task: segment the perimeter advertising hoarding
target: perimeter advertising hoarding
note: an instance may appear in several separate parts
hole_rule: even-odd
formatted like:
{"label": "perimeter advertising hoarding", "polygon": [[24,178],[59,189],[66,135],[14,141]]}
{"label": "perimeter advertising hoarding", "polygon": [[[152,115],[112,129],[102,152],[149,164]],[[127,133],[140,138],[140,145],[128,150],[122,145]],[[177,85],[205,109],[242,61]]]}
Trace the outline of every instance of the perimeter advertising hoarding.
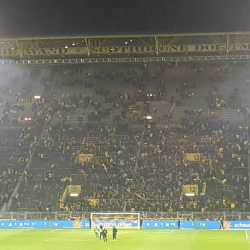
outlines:
{"label": "perimeter advertising hoarding", "polygon": [[118,227],[129,228],[138,228],[139,224],[138,225],[139,221],[137,220],[99,220],[97,221],[92,221],[92,228],[96,226],[99,227],[102,225],[104,227],[115,227],[113,226],[120,228]]}
{"label": "perimeter advertising hoarding", "polygon": [[250,230],[250,221],[224,221],[224,225],[223,225],[225,230],[231,230],[229,229],[238,230]]}
{"label": "perimeter advertising hoarding", "polygon": [[[20,228],[39,229],[65,229],[69,228],[76,229],[90,229],[90,225],[88,220],[82,221],[84,220],[76,221],[78,220],[72,221],[27,221],[22,220],[20,221],[14,221],[0,220],[0,229],[16,229]],[[181,221],[180,225],[181,229],[220,229],[220,223],[217,221]],[[170,221],[166,220],[160,221],[156,221],[144,220],[142,224],[142,229],[177,229],[178,225],[177,221]],[[250,230],[250,221],[224,221],[224,230]],[[126,222],[129,228],[138,226],[137,221],[115,221],[115,225],[119,227],[120,226],[126,227],[126,225],[122,225],[120,224]],[[107,220],[106,223],[110,223]],[[114,224],[110,225],[113,226]],[[114,223],[114,221],[111,222]]]}
{"label": "perimeter advertising hoarding", "polygon": [[89,221],[85,221],[81,220],[77,221],[78,220],[72,221],[74,220],[66,221],[32,221],[23,221],[25,220],[19,221],[2,221],[1,219],[0,224],[0,229],[10,229],[25,228],[44,229],[61,229],[66,228],[85,229],[89,229],[90,227]]}
{"label": "perimeter advertising hoarding", "polygon": [[180,223],[180,227],[183,229],[220,229],[220,222],[218,221],[183,221]]}
{"label": "perimeter advertising hoarding", "polygon": [[159,221],[154,221],[144,220],[142,224],[142,228],[145,229],[177,229],[178,227],[177,221],[165,221],[167,220]]}
{"label": "perimeter advertising hoarding", "polygon": [[[220,223],[217,221],[181,221],[180,224],[180,228],[183,229],[220,229]],[[168,221],[164,220],[160,221],[150,221],[144,220],[142,225],[143,229],[176,229],[178,228],[178,224],[177,221]]]}

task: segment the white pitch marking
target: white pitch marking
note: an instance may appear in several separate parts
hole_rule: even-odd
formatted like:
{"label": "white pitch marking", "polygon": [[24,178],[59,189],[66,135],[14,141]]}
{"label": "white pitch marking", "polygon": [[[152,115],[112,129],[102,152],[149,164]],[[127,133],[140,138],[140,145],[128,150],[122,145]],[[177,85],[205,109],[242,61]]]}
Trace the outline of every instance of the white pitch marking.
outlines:
{"label": "white pitch marking", "polygon": [[57,231],[59,229],[54,229],[56,230],[52,230],[51,233]]}
{"label": "white pitch marking", "polygon": [[245,230],[246,239],[248,240],[249,239],[248,236],[247,230]]}
{"label": "white pitch marking", "polygon": [[171,233],[175,232],[173,231],[175,230],[171,230]]}

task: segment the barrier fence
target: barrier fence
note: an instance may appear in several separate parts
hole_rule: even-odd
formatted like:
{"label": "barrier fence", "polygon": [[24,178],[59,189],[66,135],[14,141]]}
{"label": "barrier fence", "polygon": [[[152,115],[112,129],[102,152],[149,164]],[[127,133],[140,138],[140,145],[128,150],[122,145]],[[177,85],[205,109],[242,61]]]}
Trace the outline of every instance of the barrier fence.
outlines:
{"label": "barrier fence", "polygon": [[[173,220],[178,218],[187,219],[199,220],[203,221],[208,220],[218,220],[218,218],[223,218],[224,221],[246,221],[250,219],[250,212],[233,212],[229,213],[225,212],[203,212],[205,213],[197,212],[184,213],[178,212],[144,212],[136,211],[140,213],[140,217],[145,220],[150,219],[154,219],[156,218],[160,220]],[[67,212],[63,211],[55,212],[33,212],[20,211],[16,212],[0,212],[0,220],[9,220],[7,219],[14,220],[67,220],[70,218],[82,219],[84,218],[89,219],[91,212]],[[118,211],[107,211],[110,212],[115,213]]]}

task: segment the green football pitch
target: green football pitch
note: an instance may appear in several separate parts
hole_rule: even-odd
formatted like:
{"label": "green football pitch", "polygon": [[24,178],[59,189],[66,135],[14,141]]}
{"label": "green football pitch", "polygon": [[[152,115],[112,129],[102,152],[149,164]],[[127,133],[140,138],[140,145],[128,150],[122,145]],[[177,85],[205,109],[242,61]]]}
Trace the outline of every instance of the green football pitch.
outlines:
{"label": "green football pitch", "polygon": [[112,240],[112,234],[110,229],[108,233],[108,242],[102,242],[104,240],[96,239],[93,230],[79,229],[58,229],[54,230],[26,229],[0,229],[0,249],[5,250],[68,250],[72,249],[77,250],[83,249],[88,250],[152,250],[156,249],[163,250],[167,249],[172,250],[223,250],[250,250],[250,231],[231,231],[209,230],[130,230],[128,229],[118,230],[117,240]]}

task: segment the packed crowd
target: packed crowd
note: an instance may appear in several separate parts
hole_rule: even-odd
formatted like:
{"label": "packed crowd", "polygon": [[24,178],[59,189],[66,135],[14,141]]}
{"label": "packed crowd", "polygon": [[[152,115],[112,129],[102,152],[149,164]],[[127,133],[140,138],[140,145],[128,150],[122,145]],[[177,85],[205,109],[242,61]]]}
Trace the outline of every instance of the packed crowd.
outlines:
{"label": "packed crowd", "polygon": [[0,169],[1,173],[0,178],[0,204],[1,206],[8,201],[12,194],[20,177],[24,172],[26,166],[29,162],[36,144],[34,141],[37,132],[38,134],[40,129],[27,127],[22,129],[18,130],[17,129],[11,130],[6,129],[1,131],[0,138],[1,136],[0,145],[0,154],[1,158]]}
{"label": "packed crowd", "polygon": [[[35,200],[39,211],[56,209],[59,205],[60,198],[67,184],[82,185],[82,192],[77,201],[72,199],[65,203],[62,209],[77,211],[91,211],[95,210],[110,211],[122,210],[129,211],[215,211],[248,211],[248,193],[247,152],[248,148],[247,135],[245,129],[236,129],[225,123],[199,118],[189,123],[184,123],[178,126],[161,129],[156,128],[154,123],[146,121],[143,130],[131,130],[125,127],[120,128],[123,134],[118,134],[116,129],[101,125],[96,127],[97,138],[94,146],[84,146],[79,137],[83,136],[78,128],[48,128],[42,144],[37,149],[37,159],[33,162],[39,170],[28,172],[28,186],[24,187],[22,195],[31,200],[30,203]],[[199,195],[194,198],[188,198],[182,195],[182,187],[187,184],[198,184]],[[75,156],[80,153],[92,154],[93,158],[85,162],[77,162]],[[185,154],[196,153],[201,157],[196,161],[185,160]]]}
{"label": "packed crowd", "polygon": [[[178,211],[249,211],[248,168],[248,134],[246,128],[233,126],[217,118],[203,116],[202,112],[197,109],[194,116],[177,123],[171,120],[168,126],[161,127],[155,119],[145,119],[147,115],[155,116],[159,111],[154,108],[154,102],[168,100],[171,104],[194,98],[197,84],[186,80],[179,84],[174,77],[170,78],[171,84],[176,85],[172,93],[167,93],[165,81],[165,68],[171,69],[171,65],[150,71],[146,66],[139,69],[113,72],[87,73],[83,70],[74,70],[64,71],[65,80],[46,79],[40,80],[44,88],[43,96],[44,100],[40,105],[32,104],[32,122],[31,127],[40,131],[29,136],[25,145],[29,153],[35,148],[32,162],[18,191],[13,197],[12,210],[55,211],[59,209],[71,211],[161,211],[173,212]],[[79,197],[62,202],[62,196],[67,185],[81,185],[82,191]],[[223,108],[230,100],[225,101],[215,93],[208,93],[207,100],[209,106]],[[198,185],[198,194],[194,197],[188,197],[183,194],[183,185]],[[3,203],[8,199],[14,188],[20,173],[26,165],[24,161],[12,181],[9,181],[10,192],[3,199]],[[124,85],[116,90],[98,85],[100,81],[119,82]],[[82,83],[85,91],[76,93],[68,91],[67,87],[72,86],[77,89]],[[190,66],[195,75],[202,74],[204,68],[194,68]],[[81,154],[92,155],[88,160],[80,160],[76,157]],[[12,169],[3,178],[11,179]],[[197,158],[190,160],[187,154],[195,154]],[[62,74],[62,70],[54,72],[55,77]],[[209,81],[225,81],[221,77]],[[232,73],[224,71],[216,74],[222,75]],[[26,135],[27,127],[22,130],[22,136]],[[157,83],[152,88],[151,82]],[[171,111],[165,112],[170,117]],[[77,117],[72,124],[72,117]],[[18,141],[19,148],[24,148]]]}

